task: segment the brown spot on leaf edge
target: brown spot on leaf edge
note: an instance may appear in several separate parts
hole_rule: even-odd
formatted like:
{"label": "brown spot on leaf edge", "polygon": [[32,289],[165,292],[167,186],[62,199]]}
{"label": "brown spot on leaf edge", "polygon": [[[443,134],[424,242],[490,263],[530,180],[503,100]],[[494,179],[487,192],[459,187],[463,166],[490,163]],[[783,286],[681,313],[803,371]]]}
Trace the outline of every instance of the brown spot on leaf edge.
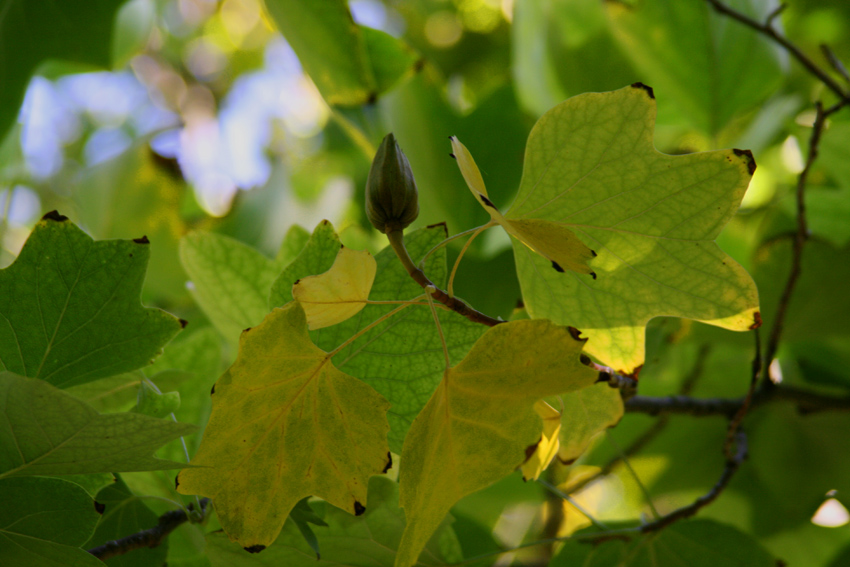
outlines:
{"label": "brown spot on leaf edge", "polygon": [[636,88],[643,89],[648,95],[651,99],[655,99],[654,94],[653,88],[640,82],[636,82],[632,84],[631,83],[631,87]]}
{"label": "brown spot on leaf edge", "polygon": [[485,196],[479,193],[479,197],[484,204],[494,209],[496,209],[495,205]]}
{"label": "brown spot on leaf edge", "polygon": [[754,320],[753,324],[749,326],[749,330],[754,330],[762,326],[762,319],[759,311],[756,311],[753,316]]}
{"label": "brown spot on leaf edge", "polygon": [[364,513],[366,509],[365,508],[362,504],[355,500],[354,505],[354,512],[355,516],[359,516],[363,514]]}
{"label": "brown spot on leaf edge", "polygon": [[392,468],[393,463],[392,459],[391,452],[387,451],[387,463],[381,473],[385,473]]}
{"label": "brown spot on leaf edge", "polygon": [[150,242],[146,235],[144,235],[140,238],[133,239],[133,243],[134,242],[138,244],[149,244]]}
{"label": "brown spot on leaf edge", "polygon": [[552,267],[558,272],[560,273],[564,273],[565,271],[558,263],[553,260],[551,263]]}
{"label": "brown spot on leaf edge", "polygon": [[175,475],[175,491],[179,486],[179,473],[176,477]]}
{"label": "brown spot on leaf edge", "polygon": [[757,167],[754,157],[750,150],[732,149],[733,153],[737,156],[743,159],[747,164],[747,168],[750,175],[753,175]]}
{"label": "brown spot on leaf edge", "polygon": [[44,215],[41,220],[50,220],[58,222],[62,222],[68,220],[68,217],[62,215],[56,210],[52,210]]}
{"label": "brown spot on leaf edge", "polygon": [[567,328],[569,333],[574,340],[583,342],[587,340],[586,338],[582,338],[581,335],[581,331],[576,328],[572,326],[568,326]]}
{"label": "brown spot on leaf edge", "polygon": [[211,388],[210,394],[211,396],[214,395],[215,391],[215,384],[213,384]]}
{"label": "brown spot on leaf edge", "polygon": [[634,369],[630,374],[624,371],[617,371],[622,375],[626,377],[631,378],[637,381],[639,379],[639,375],[642,369],[643,363]]}
{"label": "brown spot on leaf edge", "polygon": [[426,229],[439,228],[437,227],[442,228],[443,231],[446,236],[448,235],[448,230],[447,225],[445,221],[440,222],[425,226]]}
{"label": "brown spot on leaf edge", "polygon": [[106,508],[105,504],[99,503],[101,502],[94,501],[94,507],[97,513],[101,515],[103,514]]}
{"label": "brown spot on leaf edge", "polygon": [[188,324],[188,321],[181,318],[179,321],[181,328],[181,329],[185,329]]}
{"label": "brown spot on leaf edge", "polygon": [[425,58],[421,58],[414,62],[413,67],[414,72],[417,73],[421,71],[424,67],[426,63],[426,59]]}
{"label": "brown spot on leaf edge", "polygon": [[264,545],[263,545],[258,544],[243,548],[249,553],[258,553],[264,550],[267,547]]}

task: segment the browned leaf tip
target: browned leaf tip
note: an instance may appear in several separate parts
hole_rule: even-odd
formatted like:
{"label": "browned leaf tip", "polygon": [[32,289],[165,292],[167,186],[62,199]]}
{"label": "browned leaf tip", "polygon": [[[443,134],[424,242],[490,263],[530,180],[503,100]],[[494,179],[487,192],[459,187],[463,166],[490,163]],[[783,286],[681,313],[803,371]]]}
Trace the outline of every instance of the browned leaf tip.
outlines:
{"label": "browned leaf tip", "polygon": [[618,371],[619,374],[626,377],[631,378],[637,381],[639,379],[639,375],[642,369],[643,363],[634,369],[630,374],[624,371]]}
{"label": "browned leaf tip", "polygon": [[363,514],[364,513],[366,509],[365,508],[362,504],[355,500],[354,505],[354,512],[355,516],[359,516]]}
{"label": "browned leaf tip", "polygon": [[496,209],[495,205],[485,196],[479,193],[479,197],[484,204],[494,209]]}
{"label": "browned leaf tip", "polygon": [[564,273],[565,271],[558,263],[553,260],[551,263],[552,267],[558,272],[560,273]]}
{"label": "browned leaf tip", "polygon": [[56,210],[52,210],[44,215],[41,220],[50,220],[58,222],[62,222],[68,220],[68,217],[62,215]]}
{"label": "browned leaf tip", "polygon": [[387,463],[381,473],[385,473],[392,468],[393,463],[391,454],[388,450],[387,455]]}
{"label": "browned leaf tip", "polygon": [[432,224],[426,226],[425,228],[427,229],[438,228],[442,228],[443,231],[446,236],[448,236],[448,229],[447,225],[445,221],[440,222]]}
{"label": "browned leaf tip", "polygon": [[246,333],[250,331],[251,331],[252,327],[250,327],[243,329],[242,333]]}
{"label": "browned leaf tip", "polygon": [[211,388],[210,394],[211,396],[214,395],[215,391],[215,384],[213,384]]}
{"label": "browned leaf tip", "polygon": [[581,335],[581,331],[576,328],[572,326],[568,326],[567,328],[569,333],[574,340],[583,342],[587,340],[586,338],[582,338]]}
{"label": "browned leaf tip", "polygon": [[654,92],[652,88],[646,85],[641,82],[636,82],[631,85],[631,87],[636,88],[643,89],[648,95],[651,99],[655,99]]}
{"label": "browned leaf tip", "polygon": [[760,314],[757,310],[754,314],[754,323],[749,326],[749,330],[754,330],[762,326],[762,319]]}
{"label": "browned leaf tip", "polygon": [[188,321],[181,318],[180,320],[179,318],[179,322],[181,326],[181,329],[183,329],[188,325]]}
{"label": "browned leaf tip", "polygon": [[147,237],[148,236],[144,235],[140,238],[133,239],[133,243],[134,242],[138,244],[149,244],[150,242]]}
{"label": "browned leaf tip", "polygon": [[737,156],[741,158],[746,162],[748,171],[750,175],[753,175],[756,169],[756,163],[753,155],[750,150],[732,149],[733,153]]}
{"label": "browned leaf tip", "polygon": [[258,553],[264,550],[267,547],[264,545],[263,545],[258,544],[243,548],[249,553]]}
{"label": "browned leaf tip", "polygon": [[104,513],[106,506],[100,502],[94,501],[94,507],[97,513],[101,515]]}
{"label": "browned leaf tip", "polygon": [[419,58],[413,65],[413,69],[415,73],[417,73],[421,71],[424,67],[426,63],[426,59],[424,58]]}

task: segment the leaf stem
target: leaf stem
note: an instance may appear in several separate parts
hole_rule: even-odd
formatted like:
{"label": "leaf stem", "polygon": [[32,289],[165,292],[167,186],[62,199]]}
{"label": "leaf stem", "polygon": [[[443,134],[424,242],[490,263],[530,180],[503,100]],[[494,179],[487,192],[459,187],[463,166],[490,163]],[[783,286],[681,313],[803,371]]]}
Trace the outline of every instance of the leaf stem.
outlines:
{"label": "leaf stem", "polygon": [[605,430],[607,441],[612,445],[638,486],[643,495],[646,500],[652,514],[657,521],[661,516],[655,507],[651,495],[632,466],[627,456],[618,443],[615,442],[611,434],[609,428]]}
{"label": "leaf stem", "polygon": [[568,494],[564,492],[546,480],[538,477],[537,482],[546,488],[552,493],[566,501],[590,520],[593,525],[602,530],[608,530],[607,526],[598,520],[579,504]]}
{"label": "leaf stem", "polygon": [[504,320],[495,319],[472,308],[462,301],[450,296],[434,284],[421,269],[417,268],[410,257],[404,245],[403,238],[403,231],[390,231],[387,236],[391,245],[408,273],[423,289],[428,289],[430,285],[434,290],[431,294],[433,298],[442,303],[454,311],[472,321],[492,327],[505,322]]}
{"label": "leaf stem", "polygon": [[431,255],[441,248],[445,246],[450,242],[471,233],[478,231],[481,227],[476,227],[458,233],[445,239],[436,245],[427,252],[420,261],[418,265],[419,268],[424,270],[424,267],[427,260]]}
{"label": "leaf stem", "polygon": [[447,288],[447,292],[450,297],[454,297],[453,284],[454,279],[461,260],[471,244],[478,235],[485,230],[497,224],[494,220],[476,229],[464,245],[459,254],[454,264],[448,280]]}

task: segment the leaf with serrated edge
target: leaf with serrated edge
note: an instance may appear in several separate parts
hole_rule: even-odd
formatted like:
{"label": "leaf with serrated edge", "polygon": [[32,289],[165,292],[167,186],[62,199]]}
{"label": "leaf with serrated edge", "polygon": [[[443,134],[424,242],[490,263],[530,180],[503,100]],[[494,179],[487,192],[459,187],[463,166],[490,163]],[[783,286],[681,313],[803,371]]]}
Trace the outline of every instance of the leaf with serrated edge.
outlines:
{"label": "leaf with serrated edge", "polygon": [[624,375],[636,375],[644,361],[645,326],[651,318],[661,316],[687,317],[732,330],[748,330],[760,324],[757,289],[748,273],[713,243],[719,232],[736,211],[756,166],[749,151],[723,150],[678,156],[665,155],[654,149],[652,137],[656,108],[651,89],[639,83],[614,92],[581,94],[566,101],[546,113],[536,124],[527,143],[522,181],[515,201],[505,216],[512,219],[544,219],[565,225],[599,254],[591,263],[599,278],[594,281],[576,274],[555,272],[551,265],[514,240],[514,250],[524,301],[530,315],[577,327],[589,338],[585,350]]}
{"label": "leaf with serrated edge", "polygon": [[296,301],[271,312],[260,325],[242,333],[237,360],[214,386],[212,414],[199,450],[191,464],[199,467],[182,471],[178,478],[178,492],[212,497],[219,520],[230,538],[247,549],[258,550],[273,543],[293,507],[304,497],[315,495],[353,514],[362,513],[366,505],[366,492],[369,476],[381,473],[388,464],[389,452],[386,437],[389,427],[386,416],[389,403],[369,386],[335,369],[327,353],[314,345],[309,336],[304,311]]}
{"label": "leaf with serrated edge", "polygon": [[31,377],[39,378],[59,387],[66,387],[140,368],[149,364],[162,348],[181,328],[180,320],[161,310],[143,307],[139,299],[150,252],[148,239],[95,241],[64,217],[54,212],[48,214],[36,225],[16,261],[9,267],[0,271],[0,369]]}
{"label": "leaf with serrated edge", "polygon": [[0,375],[0,441],[0,478],[30,475],[70,475],[105,472],[144,471],[180,468],[186,464],[154,458],[151,454],[169,441],[196,431],[196,426],[131,413],[113,414],[100,414],[84,402],[40,380],[26,378],[3,371]]}
{"label": "leaf with serrated edge", "polygon": [[502,226],[507,233],[524,244],[530,249],[547,259],[556,271],[561,272],[567,270],[590,275],[595,279],[596,275],[586,262],[595,257],[595,252],[589,248],[565,225],[538,218],[524,219],[511,219],[503,215],[489,199],[479,170],[467,148],[454,135],[451,140],[455,158],[466,182],[475,197],[491,216],[492,220]]}
{"label": "leaf with serrated edge", "polygon": [[408,567],[415,564],[420,551],[451,507],[462,497],[490,485],[515,470],[526,458],[526,449],[538,443],[542,429],[541,419],[534,409],[535,403],[543,397],[579,389],[594,384],[598,373],[581,363],[579,355],[584,341],[573,336],[569,328],[556,326],[545,320],[525,320],[501,324],[488,330],[475,344],[463,361],[446,371],[443,379],[426,406],[415,420],[404,442],[400,471],[400,502],[405,511],[407,525],[396,560],[396,567]]}
{"label": "leaf with serrated edge", "polygon": [[292,295],[302,306],[305,312],[309,329],[314,330],[334,325],[346,320],[355,315],[365,307],[376,273],[377,268],[375,260],[368,251],[355,251],[342,246],[332,267],[325,273],[300,279],[293,284]]}

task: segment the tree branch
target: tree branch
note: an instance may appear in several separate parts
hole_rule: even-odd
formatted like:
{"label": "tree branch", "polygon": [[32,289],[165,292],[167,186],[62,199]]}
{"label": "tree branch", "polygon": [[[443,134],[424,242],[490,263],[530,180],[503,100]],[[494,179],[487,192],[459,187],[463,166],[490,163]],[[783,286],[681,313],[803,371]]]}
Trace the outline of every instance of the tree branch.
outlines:
{"label": "tree branch", "polygon": [[716,12],[723,14],[755,30],[769,38],[784,48],[813,75],[822,82],[843,101],[850,102],[848,93],[822,69],[816,64],[794,44],[776,30],[773,26],[773,21],[780,13],[783,7],[769,15],[764,23],[759,22],[740,12],[728,6],[719,0],[706,0]]}
{"label": "tree branch", "polygon": [[[160,516],[156,526],[117,540],[110,541],[100,546],[87,550],[90,554],[102,560],[125,554],[136,549],[147,547],[151,548],[156,547],[175,529],[189,520],[189,516],[185,510],[180,509],[170,511]],[[200,502],[201,514],[205,513],[209,498],[202,498]],[[190,503],[186,508],[191,511],[194,505]]]}

